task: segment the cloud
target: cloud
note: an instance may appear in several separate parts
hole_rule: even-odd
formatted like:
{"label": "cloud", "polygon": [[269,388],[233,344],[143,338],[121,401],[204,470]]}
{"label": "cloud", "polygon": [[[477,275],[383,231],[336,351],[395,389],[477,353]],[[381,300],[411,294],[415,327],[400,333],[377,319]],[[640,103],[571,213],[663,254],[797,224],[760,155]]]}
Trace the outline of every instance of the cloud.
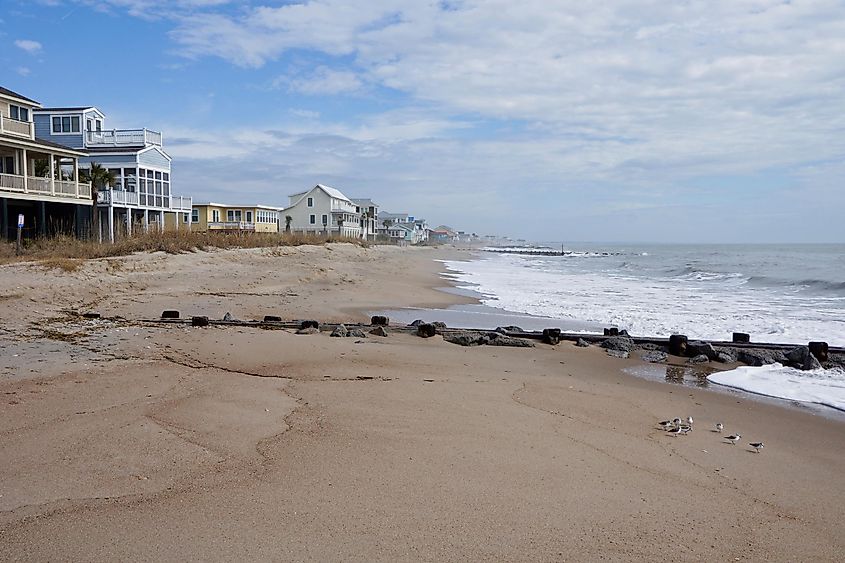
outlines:
{"label": "cloud", "polygon": [[363,89],[364,85],[358,76],[353,72],[328,68],[324,66],[320,66],[310,73],[306,75],[282,76],[277,78],[273,83],[275,87],[282,87],[286,86],[289,91],[307,95],[330,95],[358,93]]}
{"label": "cloud", "polygon": [[17,47],[31,54],[35,54],[39,53],[42,49],[42,44],[37,41],[26,39],[17,39],[14,43]]}
{"label": "cloud", "polygon": [[[216,58],[257,75],[279,76],[274,86],[293,94],[347,96],[358,111],[360,99],[381,94],[375,114],[354,114],[327,110],[312,116],[287,114],[293,120],[237,130],[189,131],[172,151],[208,181],[203,165],[227,175],[210,156],[223,158],[231,169],[261,170],[270,196],[281,177],[298,189],[317,180],[344,183],[355,189],[378,185],[376,196],[434,212],[459,215],[466,194],[483,194],[483,210],[492,222],[506,221],[514,193],[544,205],[540,215],[557,214],[579,224],[578,214],[640,213],[680,203],[693,219],[715,177],[737,178],[736,185],[753,185],[754,178],[774,170],[791,189],[813,191],[812,182],[842,186],[843,168],[824,163],[845,162],[845,4],[837,0],[693,0],[676,4],[649,0],[621,0],[611,3],[525,1],[402,2],[386,0],[307,0],[289,5],[227,8],[183,4],[171,13],[171,39],[187,59]],[[747,206],[768,207],[793,201],[772,189]],[[719,202],[718,212],[752,222],[752,207],[739,211]],[[125,1],[135,7],[163,14],[160,2]],[[845,202],[842,195],[830,187],[827,199],[832,208]],[[804,209],[822,210],[807,197]],[[251,185],[258,191],[261,181],[257,171]],[[530,220],[526,229],[543,224]]]}
{"label": "cloud", "polygon": [[16,67],[16,71],[20,76],[25,77],[30,75],[31,74],[31,70],[27,67],[20,66],[22,67]]}

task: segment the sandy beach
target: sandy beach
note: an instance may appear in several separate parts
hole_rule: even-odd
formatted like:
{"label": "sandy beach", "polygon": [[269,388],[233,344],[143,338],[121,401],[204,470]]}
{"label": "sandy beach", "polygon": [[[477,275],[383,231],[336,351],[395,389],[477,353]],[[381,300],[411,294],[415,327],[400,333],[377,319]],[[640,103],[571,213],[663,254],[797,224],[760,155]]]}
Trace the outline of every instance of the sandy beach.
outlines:
{"label": "sandy beach", "polygon": [[[440,259],[461,257],[458,250],[332,245],[145,255],[89,261],[72,273],[28,263],[1,266],[0,385],[0,556],[5,561],[211,560],[378,561],[422,560],[569,561],[618,560],[711,561],[838,561],[845,549],[845,423],[809,410],[756,401],[748,396],[649,381],[622,372],[642,361],[609,357],[600,348],[537,344],[535,348],[465,347],[393,331],[388,337],[342,338],[245,327],[196,328],[141,323],[166,309],[218,318],[259,319],[266,315],[335,322],[368,320],[367,311],[470,303],[470,298],[441,292]],[[695,431],[672,438],[655,425],[660,419],[694,416]],[[718,420],[743,439],[732,446],[710,429]],[[759,455],[746,444],[757,439],[767,444]],[[74,312],[100,312],[102,319],[83,319]]]}

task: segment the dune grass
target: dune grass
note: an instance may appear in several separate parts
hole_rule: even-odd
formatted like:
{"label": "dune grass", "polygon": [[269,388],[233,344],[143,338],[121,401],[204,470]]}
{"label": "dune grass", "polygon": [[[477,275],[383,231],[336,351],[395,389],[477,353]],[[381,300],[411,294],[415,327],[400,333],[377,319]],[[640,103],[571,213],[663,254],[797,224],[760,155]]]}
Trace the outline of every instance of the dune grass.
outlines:
{"label": "dune grass", "polygon": [[16,255],[14,243],[0,242],[0,264],[27,261],[40,261],[47,267],[70,271],[74,271],[81,266],[84,260],[109,257],[124,256],[139,252],[153,252],[160,251],[173,254],[211,249],[262,248],[284,246],[321,245],[332,242],[343,242],[367,247],[367,242],[357,238],[295,233],[236,233],[182,231],[154,231],[122,237],[112,243],[83,240],[68,236],[60,236],[25,240],[22,255]]}

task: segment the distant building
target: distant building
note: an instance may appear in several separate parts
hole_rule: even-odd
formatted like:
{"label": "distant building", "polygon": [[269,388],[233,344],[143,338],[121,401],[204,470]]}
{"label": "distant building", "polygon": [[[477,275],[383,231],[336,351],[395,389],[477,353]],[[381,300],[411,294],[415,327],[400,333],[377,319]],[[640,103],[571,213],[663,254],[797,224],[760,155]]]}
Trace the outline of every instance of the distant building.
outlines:
{"label": "distant building", "polygon": [[280,229],[280,208],[261,205],[239,205],[208,202],[206,203],[197,203],[193,205],[191,221],[194,229],[204,231],[249,232],[268,233],[278,233]]}
{"label": "distant building", "polygon": [[164,151],[162,133],[146,129],[107,129],[104,114],[94,106],[37,108],[34,112],[35,135],[40,139],[68,146],[88,153],[78,161],[81,168],[89,168],[94,162],[114,173],[115,182],[98,193],[99,222],[106,237],[114,241],[116,224],[122,224],[127,233],[131,233],[135,224],[145,229],[151,226],[155,228],[190,228],[192,198],[174,195],[171,189],[171,157]]}
{"label": "distant building", "polygon": [[91,221],[93,206],[91,184],[79,181],[80,160],[85,156],[85,151],[48,139],[37,138],[34,114],[42,108],[38,102],[0,86],[0,209],[0,231],[5,238],[15,238],[17,230],[17,217],[22,214],[24,220],[23,235],[30,236],[64,233],[81,236],[86,232]]}
{"label": "distant building", "polygon": [[289,206],[282,211],[282,221],[286,221],[286,217],[291,217],[290,226],[293,232],[333,234],[350,237],[361,238],[362,232],[360,208],[338,189],[319,184],[309,190],[294,194],[289,196]]}

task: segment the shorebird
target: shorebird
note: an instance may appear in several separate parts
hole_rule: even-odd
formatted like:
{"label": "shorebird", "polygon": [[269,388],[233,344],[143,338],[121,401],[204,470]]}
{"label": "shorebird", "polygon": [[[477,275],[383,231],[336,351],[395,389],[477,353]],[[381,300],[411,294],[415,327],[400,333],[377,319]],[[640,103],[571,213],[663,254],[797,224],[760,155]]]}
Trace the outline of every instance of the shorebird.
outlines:
{"label": "shorebird", "polygon": [[676,418],[672,420],[674,427],[678,427],[680,426],[682,422],[680,418]]}
{"label": "shorebird", "polygon": [[680,425],[669,430],[668,431],[669,435],[676,436],[681,435],[686,433],[681,429]]}
{"label": "shorebird", "polygon": [[681,424],[679,427],[684,434],[691,431],[692,430],[692,426],[685,424]]}
{"label": "shorebird", "polygon": [[688,416],[687,419],[687,423],[691,428],[693,425],[693,418],[692,416]]}
{"label": "shorebird", "polygon": [[758,454],[763,447],[764,447],[764,443],[760,442],[755,442],[757,443],[749,443],[750,446],[755,448],[755,449]]}
{"label": "shorebird", "polygon": [[733,435],[725,437],[725,439],[729,441],[734,445],[738,442],[742,435],[738,434],[733,434]]}
{"label": "shorebird", "polygon": [[722,432],[724,427],[723,423],[719,422],[715,424],[715,432],[719,432],[720,433]]}
{"label": "shorebird", "polygon": [[665,428],[667,428],[673,426],[673,421],[669,420],[663,420],[665,421],[661,421],[657,424]]}

